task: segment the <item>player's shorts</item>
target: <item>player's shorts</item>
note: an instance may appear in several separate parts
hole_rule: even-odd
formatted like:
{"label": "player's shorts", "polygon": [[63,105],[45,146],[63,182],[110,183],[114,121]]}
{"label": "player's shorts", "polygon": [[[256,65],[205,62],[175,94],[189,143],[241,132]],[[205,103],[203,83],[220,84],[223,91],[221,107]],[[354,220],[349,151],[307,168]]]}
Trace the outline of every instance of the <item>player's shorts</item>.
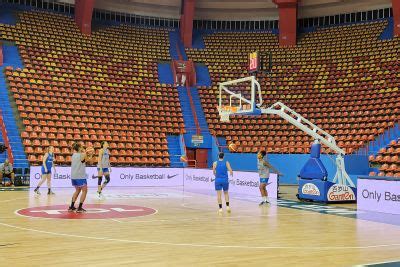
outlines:
{"label": "player's shorts", "polygon": [[260,178],[260,183],[263,184],[267,184],[269,179],[270,178]]}
{"label": "player's shorts", "polygon": [[228,191],[229,189],[229,181],[225,180],[221,180],[217,179],[215,181],[215,190],[218,191],[222,190],[224,191]]}
{"label": "player's shorts", "polygon": [[[109,168],[102,168],[102,169],[103,175],[105,173],[109,173]],[[97,171],[100,171],[101,169],[101,168],[97,168]]]}
{"label": "player's shorts", "polygon": [[87,185],[87,179],[71,179],[72,185],[75,187],[83,187]]}
{"label": "player's shorts", "polygon": [[44,166],[42,166],[41,169],[42,174],[51,174],[51,168],[47,168],[47,173],[45,170]]}

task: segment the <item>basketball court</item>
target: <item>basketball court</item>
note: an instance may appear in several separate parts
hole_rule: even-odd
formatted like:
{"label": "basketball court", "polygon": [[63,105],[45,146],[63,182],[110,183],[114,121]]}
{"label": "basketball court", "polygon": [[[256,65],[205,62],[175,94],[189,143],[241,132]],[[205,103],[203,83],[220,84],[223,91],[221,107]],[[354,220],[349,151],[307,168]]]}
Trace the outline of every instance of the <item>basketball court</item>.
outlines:
{"label": "basketball court", "polygon": [[19,0],[0,0],[0,250],[0,267],[41,266],[383,266],[400,266],[400,0],[374,0],[352,1],[328,0],[249,0],[179,0],[128,1],[64,0],[55,1]]}
{"label": "basketball court", "polygon": [[[400,219],[391,218],[389,223],[377,222],[373,215],[360,220],[354,205],[330,206],[300,203],[288,198],[293,198],[293,187],[285,186],[281,189],[284,197],[267,206],[258,207],[257,198],[234,194],[231,200],[232,214],[217,215],[215,194],[211,189],[209,195],[184,191],[184,187],[160,188],[153,187],[129,188],[108,188],[104,194],[107,199],[101,200],[96,199],[93,190],[89,194],[86,214],[70,214],[66,211],[72,189],[59,189],[54,196],[41,195],[37,196],[27,189],[19,189],[15,191],[5,191],[0,194],[2,204],[0,208],[1,216],[0,223],[2,230],[0,249],[4,265],[70,265],[74,264],[87,265],[133,265],[174,266],[201,265],[205,266],[232,265],[258,266],[262,264],[270,266],[292,265],[297,266],[351,266],[398,259],[400,243]],[[24,252],[24,257],[20,257],[20,252]]]}

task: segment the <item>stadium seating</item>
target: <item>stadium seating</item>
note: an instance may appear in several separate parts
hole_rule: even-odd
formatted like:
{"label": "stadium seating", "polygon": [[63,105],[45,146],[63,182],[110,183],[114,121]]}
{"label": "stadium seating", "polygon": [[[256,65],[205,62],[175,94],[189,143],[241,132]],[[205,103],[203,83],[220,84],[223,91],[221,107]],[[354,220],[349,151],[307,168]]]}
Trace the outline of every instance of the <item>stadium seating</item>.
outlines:
{"label": "stadium seating", "polygon": [[378,174],[372,173],[369,175],[389,176],[393,176],[400,177],[400,159],[399,161],[400,153],[400,138],[396,140],[392,140],[388,146],[379,150],[377,156],[372,155],[368,158],[371,163],[380,165],[379,172]]}
{"label": "stadium seating", "polygon": [[[266,32],[226,32],[210,34],[205,37],[206,49],[186,49],[189,59],[204,63],[208,66],[213,84],[209,87],[200,87],[199,92],[210,130],[214,135],[226,137],[228,143],[235,143],[238,148],[237,152],[255,152],[262,148],[275,153],[308,153],[311,140],[306,134],[277,117],[265,116],[256,118],[241,116],[231,117],[230,123],[221,123],[217,112],[218,82],[249,76],[247,69],[248,55],[252,51],[273,52],[273,66],[271,75],[258,73],[257,77],[262,87],[265,106],[281,101],[334,136],[339,146],[345,149],[348,154],[364,146],[400,119],[399,88],[400,83],[399,62],[400,38],[382,41],[378,37],[387,25],[386,21],[375,22],[325,28],[305,34],[299,38],[298,46],[294,48],[279,48],[277,35]],[[329,149],[324,148],[323,153],[330,153]]]}
{"label": "stadium seating", "polygon": [[25,129],[22,135],[30,164],[40,164],[44,148],[49,145],[53,145],[57,154],[57,164],[69,164],[71,155],[71,143],[75,140],[81,140],[87,145],[93,143],[96,148],[100,147],[101,140],[109,141],[112,155],[111,160],[116,165],[139,165],[166,166],[170,164],[166,135],[183,133],[184,125],[177,89],[171,85],[162,85],[158,83],[157,60],[170,60],[169,52],[168,31],[164,29],[142,28],[123,25],[110,27],[94,31],[91,36],[85,36],[80,33],[72,18],[56,14],[36,11],[19,13],[19,22],[16,26],[0,25],[0,30],[4,39],[16,42],[18,46],[25,68],[21,69],[6,68],[5,72]]}
{"label": "stadium seating", "polygon": [[[81,35],[72,18],[52,13],[27,11],[19,14],[19,22],[15,25],[0,25],[0,30],[3,39],[15,42],[18,46],[25,69],[6,68],[5,73],[25,129],[22,135],[30,164],[39,164],[44,147],[54,144],[60,164],[68,164],[71,156],[70,144],[76,139],[99,147],[101,140],[109,140],[113,154],[112,161],[121,165],[143,165],[164,166],[169,165],[169,158],[166,135],[184,133],[184,124],[176,86],[158,84],[157,61],[170,61],[168,30],[160,28],[143,28],[124,25],[101,28],[94,31],[91,36]],[[211,134],[226,137],[228,143],[236,143],[237,152],[255,152],[262,148],[274,153],[308,153],[311,140],[309,136],[277,117],[264,115],[259,117],[234,116],[229,123],[220,123],[217,108],[218,82],[249,76],[247,69],[248,53],[254,51],[273,52],[273,65],[271,74],[261,73],[256,75],[262,87],[265,106],[281,101],[334,136],[340,146],[350,153],[364,146],[400,119],[399,77],[399,37],[392,40],[379,40],[379,35],[387,25],[386,21],[367,23],[325,28],[302,35],[295,48],[279,48],[277,35],[267,32],[219,32],[207,35],[204,40],[207,49],[186,49],[189,59],[208,65],[212,83],[211,87],[199,86],[199,92]],[[323,153],[330,153],[329,149],[323,148]]]}

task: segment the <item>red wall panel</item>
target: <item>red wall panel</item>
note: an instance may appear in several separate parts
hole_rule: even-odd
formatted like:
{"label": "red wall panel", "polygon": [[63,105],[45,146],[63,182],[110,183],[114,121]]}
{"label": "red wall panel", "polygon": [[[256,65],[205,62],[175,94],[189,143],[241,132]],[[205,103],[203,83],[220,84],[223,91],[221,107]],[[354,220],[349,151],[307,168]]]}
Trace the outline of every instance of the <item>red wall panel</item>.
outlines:
{"label": "red wall panel", "polygon": [[394,27],[394,36],[400,36],[400,0],[392,0],[393,17]]}
{"label": "red wall panel", "polygon": [[75,0],[75,21],[82,33],[85,34],[90,35],[91,33],[91,27],[93,10],[95,2],[95,0]]}

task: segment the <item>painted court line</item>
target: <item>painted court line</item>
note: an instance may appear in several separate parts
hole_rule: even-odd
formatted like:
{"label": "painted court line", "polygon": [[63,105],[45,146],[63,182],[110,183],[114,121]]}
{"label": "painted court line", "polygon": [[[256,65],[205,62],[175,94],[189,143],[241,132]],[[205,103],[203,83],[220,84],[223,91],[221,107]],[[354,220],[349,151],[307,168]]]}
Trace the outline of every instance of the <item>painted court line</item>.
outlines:
{"label": "painted court line", "polygon": [[360,265],[356,265],[355,267],[365,267],[369,266],[384,267],[393,267],[400,266],[400,261],[386,261],[384,262],[372,263]]}
{"label": "painted court line", "polygon": [[316,246],[317,247],[297,246],[253,246],[231,245],[202,244],[184,243],[180,243],[160,242],[156,241],[134,240],[121,239],[101,237],[82,236],[82,235],[60,233],[40,230],[22,227],[17,226],[4,223],[0,223],[0,225],[14,229],[44,234],[58,236],[95,240],[110,241],[126,243],[161,245],[163,246],[166,245],[184,247],[193,247],[216,248],[246,249],[252,249],[256,250],[263,249],[281,249],[304,250],[336,250],[359,249],[367,249],[400,246],[400,244],[387,244],[367,246],[357,247],[359,246],[328,247]]}
{"label": "painted court line", "polygon": [[171,222],[186,221],[209,221],[214,218],[217,219],[233,219],[246,218],[265,217],[286,216],[293,216],[293,212],[289,214],[282,214],[260,215],[254,216],[256,215],[244,215],[232,216],[228,215],[224,216],[218,216],[212,217],[208,216],[183,219],[166,219],[146,220],[136,220],[133,218],[126,218],[132,220],[128,221],[120,221],[123,223],[147,223],[164,222],[168,222],[173,221]]}

